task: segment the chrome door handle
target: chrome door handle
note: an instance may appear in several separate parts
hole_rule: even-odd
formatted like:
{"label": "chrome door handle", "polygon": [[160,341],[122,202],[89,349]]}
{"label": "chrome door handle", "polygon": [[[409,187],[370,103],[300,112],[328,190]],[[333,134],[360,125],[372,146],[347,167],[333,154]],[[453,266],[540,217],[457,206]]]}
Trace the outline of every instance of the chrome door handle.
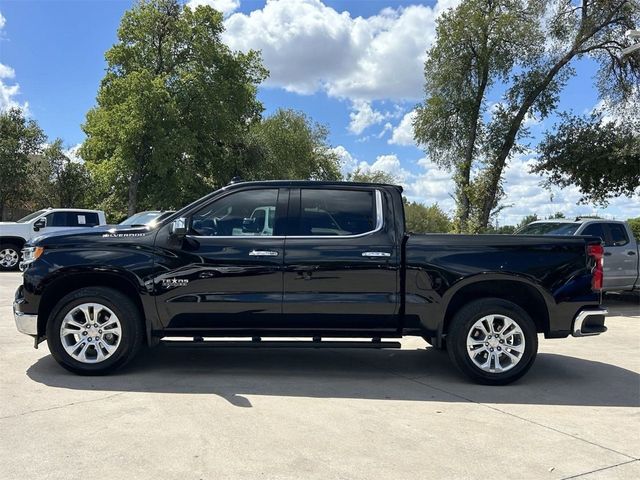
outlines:
{"label": "chrome door handle", "polygon": [[277,256],[279,255],[277,251],[257,250],[253,250],[249,252],[249,256]]}
{"label": "chrome door handle", "polygon": [[363,252],[362,255],[364,257],[373,257],[371,258],[380,257],[390,257],[392,253],[385,252],[373,251],[369,251],[367,252]]}

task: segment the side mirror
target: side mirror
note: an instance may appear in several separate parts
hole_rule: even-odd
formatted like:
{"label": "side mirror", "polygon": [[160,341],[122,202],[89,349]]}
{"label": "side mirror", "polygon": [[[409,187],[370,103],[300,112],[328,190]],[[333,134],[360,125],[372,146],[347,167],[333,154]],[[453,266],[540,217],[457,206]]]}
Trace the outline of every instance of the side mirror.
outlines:
{"label": "side mirror", "polygon": [[45,228],[47,223],[45,218],[40,218],[34,222],[33,226],[33,230],[37,232],[38,231],[43,228]]}
{"label": "side mirror", "polygon": [[182,236],[186,235],[187,231],[187,219],[183,217],[176,219],[172,222],[170,228],[171,235]]}

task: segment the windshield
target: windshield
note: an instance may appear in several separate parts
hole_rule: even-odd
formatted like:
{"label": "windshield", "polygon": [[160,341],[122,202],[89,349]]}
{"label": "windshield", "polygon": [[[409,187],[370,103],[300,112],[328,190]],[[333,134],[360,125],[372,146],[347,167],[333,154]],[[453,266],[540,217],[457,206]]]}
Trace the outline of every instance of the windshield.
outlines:
{"label": "windshield", "polygon": [[46,210],[39,210],[24,217],[18,220],[17,219],[17,223],[25,223],[37,217],[46,212]]}
{"label": "windshield", "polygon": [[525,235],[573,235],[579,227],[580,223],[569,222],[565,223],[555,222],[551,222],[547,223],[531,223],[515,233]]}
{"label": "windshield", "polygon": [[135,214],[121,222],[120,225],[129,225],[127,226],[141,225],[143,226],[148,224],[157,219],[161,214],[161,212],[142,212]]}

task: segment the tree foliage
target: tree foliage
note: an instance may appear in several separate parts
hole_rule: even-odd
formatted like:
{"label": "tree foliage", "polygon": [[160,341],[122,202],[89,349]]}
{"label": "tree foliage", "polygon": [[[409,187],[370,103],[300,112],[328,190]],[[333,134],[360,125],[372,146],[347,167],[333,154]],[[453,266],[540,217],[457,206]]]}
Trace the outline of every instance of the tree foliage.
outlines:
{"label": "tree foliage", "polygon": [[368,183],[398,184],[398,180],[395,176],[387,172],[379,170],[364,170],[360,168],[355,168],[357,169],[347,175],[347,181],[366,183]]}
{"label": "tree foliage", "polygon": [[[414,125],[416,139],[437,163],[453,170],[456,183],[457,214],[456,230],[481,231],[486,229],[502,198],[502,177],[508,161],[525,146],[523,142],[529,135],[525,120],[533,117],[543,119],[556,110],[562,89],[574,72],[572,66],[579,59],[589,56],[599,62],[597,82],[601,97],[611,105],[621,105],[639,96],[640,54],[621,60],[620,51],[632,41],[624,38],[624,31],[638,27],[640,8],[636,0],[582,0],[578,2],[559,0],[466,0],[438,20],[437,37],[425,64],[425,99],[419,108]],[[489,105],[491,86],[504,92],[500,101]]]}
{"label": "tree foliage", "polygon": [[35,121],[26,119],[23,110],[13,108],[0,113],[0,220],[3,219],[5,207],[15,206],[29,197],[29,177],[31,173],[31,157],[39,152],[46,137]]}
{"label": "tree foliage", "polygon": [[339,158],[329,145],[327,138],[329,132],[325,126],[312,121],[303,113],[288,109],[279,109],[272,115],[258,122],[253,123],[245,140],[245,159],[242,163],[245,170],[239,173],[244,179],[296,179],[337,180],[341,178]]}
{"label": "tree foliage", "polygon": [[43,149],[41,154],[32,159],[33,169],[31,180],[33,187],[31,194],[32,209],[47,207],[69,208],[73,207],[78,208],[87,207],[99,200],[92,196],[92,182],[91,177],[84,163],[71,160],[64,152],[61,139],[57,139]]}
{"label": "tree foliage", "polygon": [[417,202],[411,202],[404,198],[405,221],[407,230],[414,233],[448,233],[452,231],[453,226],[451,220],[438,204],[434,204],[427,206]]}
{"label": "tree foliage", "polygon": [[505,80],[518,59],[535,56],[534,46],[542,41],[539,32],[531,28],[542,9],[533,2],[508,0],[469,0],[463,2],[459,7],[443,14],[437,22],[437,41],[429,51],[424,70],[426,99],[419,108],[414,125],[416,140],[428,150],[430,157],[439,165],[453,170],[456,187],[457,212],[455,222],[457,231],[468,231],[469,221],[477,202],[474,196],[477,186],[473,185],[471,174],[474,162],[487,153],[488,131],[484,117],[487,107],[486,94],[496,82]]}
{"label": "tree foliage", "polygon": [[627,220],[628,223],[632,231],[635,238],[640,242],[640,217],[635,217],[637,218],[631,218]]}
{"label": "tree foliage", "polygon": [[532,171],[547,176],[546,184],[562,187],[577,186],[582,194],[582,203],[591,202],[606,205],[609,199],[623,196],[632,197],[640,185],[640,117],[625,119],[619,122],[603,119],[601,114],[594,114],[589,117],[563,116],[561,124],[552,132],[547,132],[539,147],[540,156]]}
{"label": "tree foliage", "polygon": [[126,208],[129,215],[144,207],[164,208],[185,203],[228,181],[241,170],[242,144],[238,141],[246,134],[251,123],[258,120],[262,107],[256,96],[257,86],[267,75],[256,52],[243,53],[231,52],[220,38],[223,31],[222,14],[207,6],[200,6],[193,10],[180,4],[177,0],[142,0],[123,16],[118,32],[118,42],[106,53],[107,71],[97,95],[97,105],[89,111],[83,128],[87,136],[81,152],[94,174],[99,177],[98,185],[104,187],[104,205],[116,209]]}

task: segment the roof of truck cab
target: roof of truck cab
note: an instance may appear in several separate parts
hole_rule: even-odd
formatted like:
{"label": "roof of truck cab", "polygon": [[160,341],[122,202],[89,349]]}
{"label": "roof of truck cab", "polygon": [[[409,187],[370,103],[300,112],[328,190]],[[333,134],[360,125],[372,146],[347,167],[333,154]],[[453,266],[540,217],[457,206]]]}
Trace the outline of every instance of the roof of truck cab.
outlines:
{"label": "roof of truck cab", "polygon": [[67,211],[82,212],[103,213],[103,212],[104,211],[95,209],[75,208],[46,208],[42,210],[51,211]]}
{"label": "roof of truck cab", "polygon": [[341,186],[370,187],[393,188],[403,190],[402,186],[390,184],[382,183],[352,182],[346,181],[325,181],[303,180],[262,180],[260,181],[240,181],[231,183],[222,188],[238,187],[241,186],[269,186],[274,187],[311,186],[313,187],[318,186],[322,187]]}
{"label": "roof of truck cab", "polygon": [[582,218],[567,218],[559,219],[537,220],[532,222],[529,224],[550,223],[586,223],[590,222],[615,223],[626,223],[621,220],[614,220],[599,218],[594,218],[584,217]]}

